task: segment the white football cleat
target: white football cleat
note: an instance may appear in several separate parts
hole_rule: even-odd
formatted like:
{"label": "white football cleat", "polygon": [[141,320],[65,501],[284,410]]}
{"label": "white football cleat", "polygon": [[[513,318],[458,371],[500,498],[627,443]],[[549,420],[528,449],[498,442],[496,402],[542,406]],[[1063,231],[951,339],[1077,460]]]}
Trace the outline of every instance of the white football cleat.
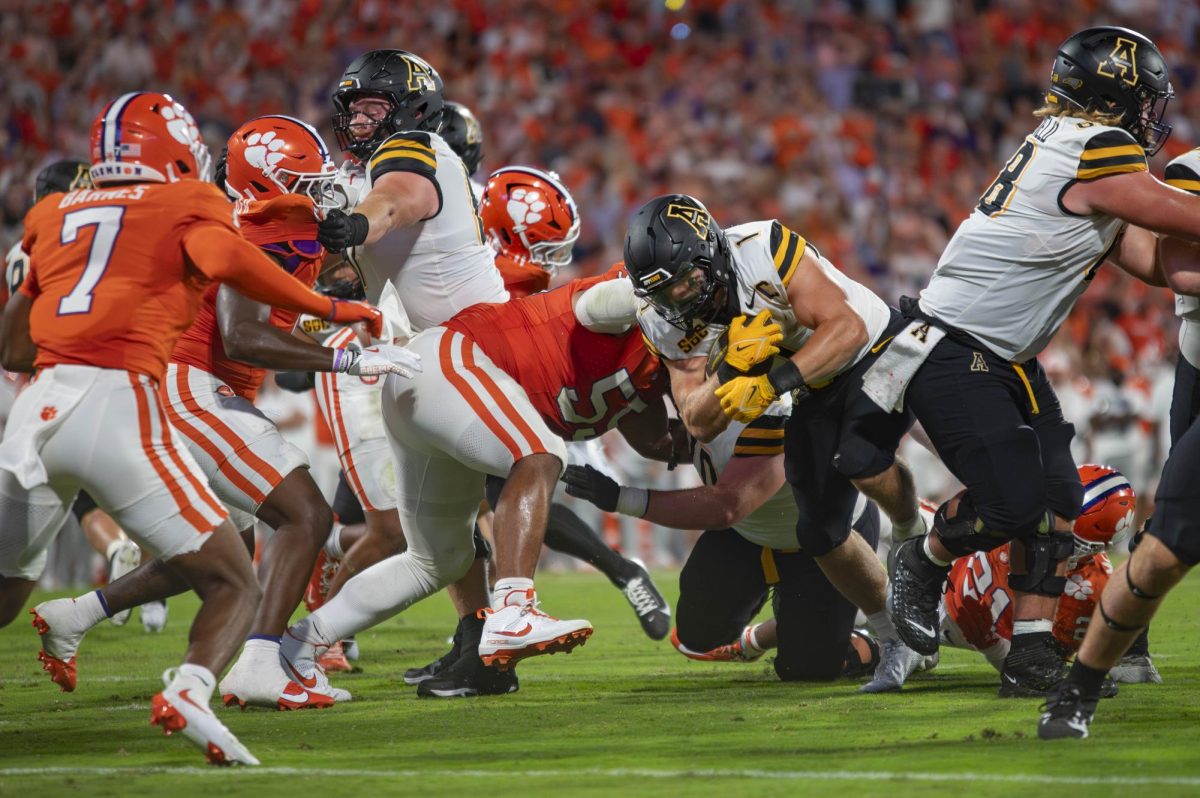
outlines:
{"label": "white football cleat", "polygon": [[[108,547],[109,583],[113,582],[137,568],[141,561],[141,550],[133,541],[126,539],[119,539],[112,542]],[[110,622],[115,626],[122,626],[129,621],[132,609],[128,609],[116,613],[109,618]]]}
{"label": "white football cleat", "polygon": [[594,630],[587,620],[560,620],[541,612],[531,600],[524,605],[510,604],[498,610],[482,609],[485,621],[478,651],[483,664],[507,671],[511,664],[523,658],[562,651],[567,652],[584,643]]}
{"label": "white football cleat", "polygon": [[293,681],[301,686],[311,694],[326,696],[334,702],[349,702],[352,698],[351,693],[344,689],[332,687],[325,672],[311,660],[299,659],[294,663],[285,659],[284,664]]}
{"label": "white football cleat", "polygon": [[908,677],[922,665],[925,657],[908,647],[898,637],[880,641],[880,659],[872,680],[860,687],[859,692],[866,693],[873,693],[899,691]]}
{"label": "white football cleat", "polygon": [[32,624],[41,637],[41,648],[37,656],[52,681],[60,686],[63,692],[73,692],[77,683],[76,658],[77,650],[88,629],[78,618],[75,598],[66,598],[43,602],[29,611],[34,617]]}
{"label": "white football cleat", "polygon": [[168,737],[177,731],[204,752],[207,760],[211,764],[224,766],[237,764],[256,765],[260,763],[215,716],[205,702],[199,702],[193,699],[189,689],[174,686],[176,670],[171,668],[163,674],[165,689],[152,698],[151,724],[160,726]]}
{"label": "white football cleat", "polygon": [[273,652],[268,656],[256,656],[257,652],[244,651],[219,684],[219,692],[225,706],[260,706],[283,710],[292,710],[331,707],[335,701],[332,697],[318,692],[311,692],[291,679],[282,669],[278,655]]}
{"label": "white football cleat", "polygon": [[147,633],[161,633],[167,624],[168,616],[168,609],[166,600],[157,600],[141,605],[140,610],[141,621],[144,629]]}

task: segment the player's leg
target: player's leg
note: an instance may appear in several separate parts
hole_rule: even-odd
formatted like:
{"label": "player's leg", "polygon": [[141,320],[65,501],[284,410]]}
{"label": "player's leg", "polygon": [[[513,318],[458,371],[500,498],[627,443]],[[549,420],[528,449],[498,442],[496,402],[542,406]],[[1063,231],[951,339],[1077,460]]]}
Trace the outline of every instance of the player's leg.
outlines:
{"label": "player's leg", "polygon": [[[138,546],[128,539],[117,523],[99,507],[87,492],[82,490],[72,506],[72,510],[86,539],[93,550],[104,556],[108,564],[108,581],[115,581],[134,570],[142,562],[142,553]],[[115,626],[125,625],[132,610],[124,610],[114,613],[110,620]]]}
{"label": "player's leg", "polygon": [[671,635],[671,642],[679,652],[689,658],[708,661],[752,661],[759,658],[770,645],[758,637],[749,625],[765,603],[770,586],[778,580],[770,550],[747,540],[733,529],[708,530],[699,537],[680,573],[680,593],[676,608],[676,625]]}
{"label": "player's leg", "polygon": [[[65,498],[44,484],[28,490],[22,487],[12,472],[0,468],[0,518],[4,519],[0,527],[0,627],[5,627],[21,614],[44,569],[48,548],[66,521],[72,496],[68,494]],[[9,427],[15,431],[16,423]]]}
{"label": "player's leg", "polygon": [[[841,594],[825,576],[815,559],[803,552],[789,554],[775,553],[773,558],[779,581],[774,590],[772,604],[776,621],[777,651],[774,666],[777,674],[782,681],[830,681],[841,677],[846,669],[857,608]],[[889,689],[899,689],[902,678],[893,686]]]}

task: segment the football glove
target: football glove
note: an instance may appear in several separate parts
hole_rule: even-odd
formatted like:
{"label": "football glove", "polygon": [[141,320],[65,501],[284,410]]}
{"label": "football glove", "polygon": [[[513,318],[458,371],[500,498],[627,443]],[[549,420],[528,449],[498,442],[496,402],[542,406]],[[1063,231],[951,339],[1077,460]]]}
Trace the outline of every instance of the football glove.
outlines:
{"label": "football glove", "polygon": [[760,417],[765,410],[779,397],[767,374],[755,376],[739,376],[717,388],[715,392],[721,403],[721,407],[726,416],[738,422],[748,423]]}
{"label": "football glove", "polygon": [[420,356],[404,347],[388,344],[381,344],[363,349],[350,348],[334,349],[332,371],[358,376],[376,376],[394,373],[410,379],[417,373],[422,371]]}
{"label": "football glove", "polygon": [[623,487],[603,473],[589,465],[587,466],[568,466],[562,478],[568,495],[588,501],[607,512],[614,512],[637,517],[643,517],[647,511],[649,498],[648,491],[637,488]]}
{"label": "football glove", "polygon": [[317,240],[330,252],[337,253],[364,243],[368,235],[369,225],[367,217],[360,213],[352,213],[348,215],[339,209],[329,210],[327,217],[318,223]]}
{"label": "football glove", "polygon": [[777,344],[783,340],[782,327],[772,320],[769,310],[763,310],[748,322],[744,314],[733,319],[728,329],[728,344],[725,354],[725,363],[742,373],[748,372],[752,367],[769,360],[780,351]]}
{"label": "football glove", "polygon": [[357,322],[365,322],[372,338],[380,338],[383,332],[384,318],[382,313],[379,309],[367,304],[359,302],[331,298],[332,310],[325,320],[341,324],[351,324]]}

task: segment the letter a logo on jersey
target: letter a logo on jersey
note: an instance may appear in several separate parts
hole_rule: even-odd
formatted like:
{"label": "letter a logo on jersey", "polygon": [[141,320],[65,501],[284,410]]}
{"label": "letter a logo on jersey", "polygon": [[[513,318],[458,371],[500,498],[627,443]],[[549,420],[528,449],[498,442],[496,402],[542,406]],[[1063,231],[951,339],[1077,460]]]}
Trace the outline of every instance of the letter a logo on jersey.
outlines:
{"label": "letter a logo on jersey", "polygon": [[667,206],[665,215],[669,218],[677,218],[683,220],[696,232],[697,236],[703,239],[707,237],[710,220],[710,216],[706,211],[692,206],[672,203]]}
{"label": "letter a logo on jersey", "polygon": [[[1136,61],[1137,42],[1119,36],[1109,57],[1097,65],[1097,73],[1114,79],[1118,77],[1130,86],[1136,86],[1139,80]],[[1119,71],[1119,76],[1113,70]]]}

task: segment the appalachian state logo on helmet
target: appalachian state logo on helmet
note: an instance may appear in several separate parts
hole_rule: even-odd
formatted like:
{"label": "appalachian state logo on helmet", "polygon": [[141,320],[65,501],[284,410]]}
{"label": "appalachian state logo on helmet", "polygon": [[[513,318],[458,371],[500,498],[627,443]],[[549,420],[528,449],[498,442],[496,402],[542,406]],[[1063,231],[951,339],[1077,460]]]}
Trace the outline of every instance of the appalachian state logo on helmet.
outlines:
{"label": "appalachian state logo on helmet", "polygon": [[667,206],[665,215],[669,218],[677,218],[683,220],[696,232],[697,236],[704,240],[707,236],[711,217],[707,211],[696,207],[677,203],[672,203]]}
{"label": "appalachian state logo on helmet", "polygon": [[415,57],[406,55],[402,57],[409,69],[407,87],[408,91],[435,91],[437,88],[432,69],[429,64]]}

